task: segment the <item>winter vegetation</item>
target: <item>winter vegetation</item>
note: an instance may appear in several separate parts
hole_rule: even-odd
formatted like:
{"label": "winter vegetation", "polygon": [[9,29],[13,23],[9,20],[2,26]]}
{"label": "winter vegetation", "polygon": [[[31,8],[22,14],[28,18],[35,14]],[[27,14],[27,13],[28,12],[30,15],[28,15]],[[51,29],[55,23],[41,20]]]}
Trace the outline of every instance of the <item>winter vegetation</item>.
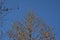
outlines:
{"label": "winter vegetation", "polygon": [[13,22],[12,27],[12,29],[10,31],[9,29],[7,33],[10,40],[12,39],[15,40],[56,40],[55,37],[54,33],[53,32],[51,27],[46,25],[47,24],[42,23],[39,17],[38,19],[33,13],[29,12],[25,18],[24,16],[24,23],[21,22],[23,21],[19,21]]}

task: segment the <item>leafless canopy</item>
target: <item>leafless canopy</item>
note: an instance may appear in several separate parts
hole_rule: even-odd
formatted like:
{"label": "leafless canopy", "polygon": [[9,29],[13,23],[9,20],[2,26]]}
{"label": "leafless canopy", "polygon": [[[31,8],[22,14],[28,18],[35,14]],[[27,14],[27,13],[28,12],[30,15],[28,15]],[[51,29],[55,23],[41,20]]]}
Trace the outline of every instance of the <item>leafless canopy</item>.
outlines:
{"label": "leafless canopy", "polygon": [[51,27],[44,25],[46,24],[41,23],[41,22],[40,18],[36,18],[34,14],[32,13],[27,13],[29,14],[25,17],[24,18],[25,23],[23,23],[19,21],[13,22],[12,27],[12,29],[7,32],[8,36],[13,39],[16,40],[55,40],[55,38],[53,32],[51,31]]}

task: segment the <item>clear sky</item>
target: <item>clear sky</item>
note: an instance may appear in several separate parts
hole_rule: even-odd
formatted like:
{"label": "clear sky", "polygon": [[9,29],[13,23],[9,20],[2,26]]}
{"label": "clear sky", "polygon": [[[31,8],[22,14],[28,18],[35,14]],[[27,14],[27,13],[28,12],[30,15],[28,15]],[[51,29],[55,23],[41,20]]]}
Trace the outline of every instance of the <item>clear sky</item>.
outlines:
{"label": "clear sky", "polygon": [[[26,12],[30,10],[35,12],[36,16],[40,17],[46,24],[54,27],[54,29],[53,30],[56,36],[57,40],[60,40],[60,0],[17,0],[19,1],[13,0],[7,0],[6,3],[7,1],[6,6],[6,7],[10,8],[14,8],[13,9],[17,7],[18,6],[19,6],[20,9],[18,11],[16,10],[9,11],[7,15],[3,18],[4,20],[3,28],[1,28],[5,31],[3,32],[7,31],[7,30],[11,25],[12,22],[17,20],[21,20],[22,22],[23,17],[26,13]],[[6,40],[6,38],[3,39]],[[4,35],[3,37],[5,37]],[[17,17],[19,18],[16,18]],[[18,5],[17,5],[17,4],[18,4]]]}

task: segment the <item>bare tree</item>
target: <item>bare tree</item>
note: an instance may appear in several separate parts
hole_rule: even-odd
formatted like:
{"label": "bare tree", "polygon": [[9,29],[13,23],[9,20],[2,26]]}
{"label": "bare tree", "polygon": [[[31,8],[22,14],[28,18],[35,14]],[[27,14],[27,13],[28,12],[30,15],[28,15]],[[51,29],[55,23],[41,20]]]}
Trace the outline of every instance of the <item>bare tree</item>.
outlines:
{"label": "bare tree", "polygon": [[[25,23],[23,23],[19,21],[13,22],[12,27],[12,29],[7,32],[8,35],[10,39],[12,38],[14,40],[55,40],[55,38],[54,34],[51,29],[51,27],[47,26],[45,25],[47,24],[43,24],[40,19],[41,18],[34,17],[36,16],[32,13],[27,13],[29,14],[25,17],[24,18]],[[34,35],[36,36],[33,36]]]}

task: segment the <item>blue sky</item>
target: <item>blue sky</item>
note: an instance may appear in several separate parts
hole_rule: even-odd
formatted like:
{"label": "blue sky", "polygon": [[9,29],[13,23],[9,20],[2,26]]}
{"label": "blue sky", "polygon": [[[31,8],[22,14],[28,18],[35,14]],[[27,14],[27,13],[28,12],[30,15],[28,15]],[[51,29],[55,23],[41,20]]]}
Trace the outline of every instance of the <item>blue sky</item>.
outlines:
{"label": "blue sky", "polygon": [[[59,40],[60,39],[60,0],[19,0],[17,1],[17,0],[8,0],[6,1],[7,3],[5,5],[6,5],[6,7],[8,7],[8,8],[13,8],[14,9],[14,8],[17,8],[17,6],[19,6],[20,9],[19,10],[13,10],[8,12],[8,14],[3,18],[4,20],[3,28],[2,29],[7,31],[7,30],[11,25],[13,21],[19,20],[22,21],[23,20],[23,17],[27,12],[31,10],[32,11],[35,12],[36,16],[40,17],[46,24],[54,27],[54,30],[53,30],[56,35],[57,40]],[[3,38],[6,39],[6,38]],[[17,5],[18,4],[18,5]],[[16,17],[17,17],[17,18]],[[4,31],[5,32],[5,31]],[[4,36],[5,37],[5,36]]]}

